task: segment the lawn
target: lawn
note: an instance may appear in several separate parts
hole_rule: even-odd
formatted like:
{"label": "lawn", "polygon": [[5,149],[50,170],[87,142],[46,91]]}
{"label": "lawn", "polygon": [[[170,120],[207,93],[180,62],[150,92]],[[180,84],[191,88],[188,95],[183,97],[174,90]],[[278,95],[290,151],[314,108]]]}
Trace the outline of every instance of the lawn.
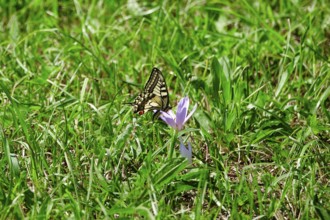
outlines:
{"label": "lawn", "polygon": [[[0,219],[313,219],[330,219],[330,9],[328,1],[254,1],[250,0],[236,1],[139,1],[135,0],[121,1],[28,1],[0,0]],[[152,111],[135,113],[130,105],[143,89],[154,66],[160,69],[166,82],[173,112],[180,111],[180,99],[189,97],[189,114],[197,104],[197,108],[182,129],[174,129],[159,118],[154,120]],[[180,145],[191,146],[192,158],[180,151]]]}

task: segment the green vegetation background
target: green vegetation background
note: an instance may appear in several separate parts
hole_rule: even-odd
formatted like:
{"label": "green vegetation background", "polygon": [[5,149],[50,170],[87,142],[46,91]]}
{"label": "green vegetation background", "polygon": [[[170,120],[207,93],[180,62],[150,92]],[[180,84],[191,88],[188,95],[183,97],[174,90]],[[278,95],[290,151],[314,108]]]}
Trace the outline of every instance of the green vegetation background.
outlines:
{"label": "green vegetation background", "polygon": [[[276,219],[330,219],[329,172],[330,66],[330,9],[328,1],[251,1],[153,1],[37,1],[10,1],[0,0],[0,11],[0,215],[2,219],[73,218],[168,219],[172,218],[193,219],[253,218]],[[168,84],[172,106],[176,106],[181,97],[189,96],[192,105],[198,103],[198,109],[180,134],[193,146],[193,163],[187,165],[178,152],[178,144],[170,127],[160,121],[153,122],[150,115],[134,115],[130,106],[123,104],[133,100],[142,89],[153,66],[161,68]],[[168,153],[172,146],[176,148],[172,159]]]}

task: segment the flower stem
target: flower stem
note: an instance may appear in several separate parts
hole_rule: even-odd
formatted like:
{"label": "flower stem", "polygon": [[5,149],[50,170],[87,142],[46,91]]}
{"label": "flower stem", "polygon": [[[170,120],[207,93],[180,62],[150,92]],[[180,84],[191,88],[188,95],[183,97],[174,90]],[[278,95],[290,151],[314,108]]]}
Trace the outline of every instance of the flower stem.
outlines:
{"label": "flower stem", "polygon": [[173,158],[173,154],[177,139],[177,136],[178,134],[176,130],[173,130],[174,132],[172,136],[171,145],[170,144],[169,159],[171,160]]}

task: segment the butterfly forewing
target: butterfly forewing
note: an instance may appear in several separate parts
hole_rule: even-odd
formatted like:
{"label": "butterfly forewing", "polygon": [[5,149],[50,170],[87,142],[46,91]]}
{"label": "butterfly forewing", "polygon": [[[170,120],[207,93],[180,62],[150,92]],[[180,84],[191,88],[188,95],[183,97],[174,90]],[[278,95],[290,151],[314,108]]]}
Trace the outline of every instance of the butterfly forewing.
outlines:
{"label": "butterfly forewing", "polygon": [[160,109],[163,109],[167,107],[169,103],[169,100],[167,86],[164,78],[161,71],[159,69],[155,68],[153,68],[153,69],[150,76],[148,81],[145,87],[145,92],[147,92],[151,93],[155,95],[155,97],[160,97],[160,99],[158,100],[160,107]]}

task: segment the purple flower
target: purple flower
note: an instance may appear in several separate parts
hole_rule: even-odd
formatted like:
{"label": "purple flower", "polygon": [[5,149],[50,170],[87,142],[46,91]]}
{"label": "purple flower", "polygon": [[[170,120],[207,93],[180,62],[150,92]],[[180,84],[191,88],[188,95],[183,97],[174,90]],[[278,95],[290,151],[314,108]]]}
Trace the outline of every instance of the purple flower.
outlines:
{"label": "purple flower", "polygon": [[183,143],[183,142],[182,138],[178,138],[180,139],[180,152],[182,156],[188,159],[189,163],[192,163],[192,148],[190,142],[188,142],[188,148],[186,148],[186,147]]}
{"label": "purple flower", "polygon": [[189,105],[189,97],[183,97],[178,104],[176,116],[171,109],[167,112],[160,112],[162,113],[160,117],[162,120],[175,129],[180,131],[181,129],[182,131],[183,126],[196,110],[197,106],[197,104],[194,106],[192,111],[190,112],[188,116],[187,116]]}

